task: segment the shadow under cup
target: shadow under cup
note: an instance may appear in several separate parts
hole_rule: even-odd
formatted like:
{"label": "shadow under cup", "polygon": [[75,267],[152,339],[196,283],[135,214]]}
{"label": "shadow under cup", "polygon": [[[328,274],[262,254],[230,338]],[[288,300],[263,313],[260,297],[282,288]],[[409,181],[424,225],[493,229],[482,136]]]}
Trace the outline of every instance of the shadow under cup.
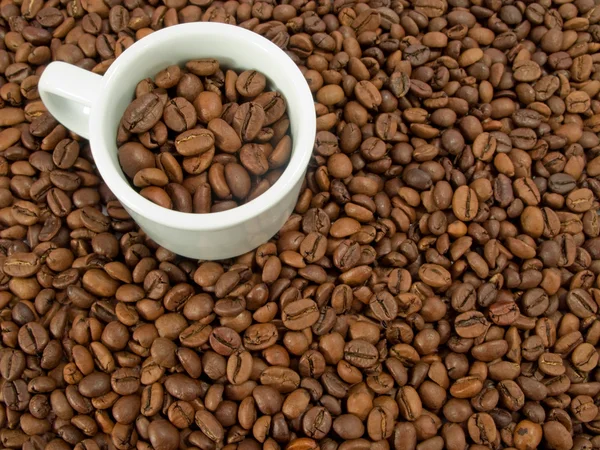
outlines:
{"label": "shadow under cup", "polygon": [[[151,239],[178,254],[198,259],[218,259],[240,255],[255,248],[270,239],[286,221],[295,205],[314,143],[315,123],[313,100],[302,74],[290,58],[278,49],[280,54],[274,55],[272,43],[257,35],[249,36],[250,31],[226,24],[178,24],[179,32],[162,37],[169,28],[152,34],[136,43],[119,57],[104,77],[102,91],[90,115],[90,140],[98,168],[105,181],[132,217]],[[146,200],[134,190],[119,165],[116,141],[117,130],[124,111],[134,98],[135,88],[142,79],[154,76],[169,65],[182,65],[191,59],[214,58],[218,60],[222,69],[257,70],[264,74],[268,80],[267,89],[279,91],[285,97],[290,125],[288,132],[292,139],[292,153],[289,163],[280,179],[257,199],[228,211],[206,215],[185,213],[167,210]],[[211,34],[211,25],[218,25],[220,34]],[[298,74],[305,86],[298,86]],[[246,221],[241,231],[238,227],[242,221]],[[223,29],[231,29],[231,33],[223,33]],[[104,157],[97,155],[104,148]],[[240,40],[240,30],[245,38]],[[178,233],[176,238],[169,233]]]}

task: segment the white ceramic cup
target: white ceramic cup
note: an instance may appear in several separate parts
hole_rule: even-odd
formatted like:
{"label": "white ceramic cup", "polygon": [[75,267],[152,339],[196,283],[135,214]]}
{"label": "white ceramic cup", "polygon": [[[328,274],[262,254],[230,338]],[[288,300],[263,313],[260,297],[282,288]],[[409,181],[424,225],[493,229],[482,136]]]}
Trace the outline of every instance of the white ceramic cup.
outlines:
{"label": "white ceramic cup", "polygon": [[[75,66],[60,62],[52,62],[43,72],[38,87],[42,100],[52,115],[65,126],[79,135],[89,139],[95,163],[103,179],[131,216],[151,239],[162,246],[180,255],[192,258],[210,260],[227,258],[243,254],[257,247],[275,235],[293,211],[314,145],[316,121],[312,96],[304,77],[292,60],[279,48],[267,39],[246,29],[220,23],[191,23],[169,27],[151,34],[132,45],[112,65],[103,77]],[[154,75],[169,65],[182,64],[192,59],[208,57],[219,59],[222,67],[240,70],[254,69],[263,73],[269,81],[268,87],[279,91],[286,99],[293,147],[290,162],[279,180],[268,190],[255,200],[231,210],[208,214],[184,213],[165,209],[140,196],[131,186],[120,167],[117,154],[116,135],[119,122],[127,106],[132,100],[137,82]]]}

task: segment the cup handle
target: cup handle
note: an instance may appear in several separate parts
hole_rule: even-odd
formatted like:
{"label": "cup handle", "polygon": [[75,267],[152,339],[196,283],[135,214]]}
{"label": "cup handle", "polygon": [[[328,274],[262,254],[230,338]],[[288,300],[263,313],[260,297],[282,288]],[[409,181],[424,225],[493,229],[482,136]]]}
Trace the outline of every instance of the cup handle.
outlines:
{"label": "cup handle", "polygon": [[102,76],[70,64],[62,62],[52,62],[44,70],[38,84],[38,91],[43,102],[49,111],[60,123],[83,138],[89,138],[89,119],[92,106],[99,95],[101,88]]}

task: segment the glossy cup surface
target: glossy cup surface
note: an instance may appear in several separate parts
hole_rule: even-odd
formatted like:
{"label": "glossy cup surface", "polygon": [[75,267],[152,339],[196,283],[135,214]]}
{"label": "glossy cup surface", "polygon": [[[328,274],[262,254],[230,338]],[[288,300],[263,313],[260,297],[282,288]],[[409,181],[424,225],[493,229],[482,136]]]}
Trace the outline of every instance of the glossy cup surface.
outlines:
{"label": "glossy cup surface", "polygon": [[[95,97],[89,100],[89,137],[94,160],[103,179],[139,226],[157,243],[180,255],[198,259],[223,259],[239,255],[251,250],[270,239],[282,226],[293,211],[313,148],[316,122],[312,95],[300,70],[284,52],[268,40],[243,28],[218,23],[194,23],[174,26],[156,32],[135,43],[118,58],[103,77],[98,77],[97,86],[81,87],[91,80],[89,72],[79,75],[83,70],[71,66],[67,69],[50,63],[40,82],[42,98],[53,115],[68,127],[75,128],[79,127],[72,99],[89,95]],[[120,118],[131,100],[137,83],[144,78],[151,77],[169,65],[184,63],[189,60],[208,57],[219,59],[221,67],[240,70],[254,69],[263,73],[269,81],[268,88],[278,90],[286,100],[293,146],[291,159],[283,175],[269,190],[253,201],[232,210],[210,214],[188,214],[165,209],[141,197],[131,186],[120,168],[117,155],[116,134]],[[69,82],[73,92],[69,92]]]}

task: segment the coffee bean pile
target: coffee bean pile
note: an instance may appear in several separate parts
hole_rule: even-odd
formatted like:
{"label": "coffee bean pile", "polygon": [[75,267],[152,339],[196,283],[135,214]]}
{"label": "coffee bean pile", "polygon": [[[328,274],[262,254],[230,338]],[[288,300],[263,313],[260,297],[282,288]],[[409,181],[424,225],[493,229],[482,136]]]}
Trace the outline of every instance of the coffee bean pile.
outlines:
{"label": "coffee bean pile", "polygon": [[[0,244],[1,260],[0,448],[34,450],[198,450],[368,450],[600,449],[600,315],[600,224],[598,220],[600,181],[600,7],[592,0],[557,1],[467,0],[291,0],[281,4],[260,1],[158,0],[3,0],[0,4],[0,99]],[[241,25],[274,41],[300,66],[315,96],[318,131],[313,157],[295,211],[275,238],[252,252],[228,261],[208,262],[183,259],[149,241],[135,225],[94,170],[88,144],[62,127],[46,112],[34,87],[50,59],[66,61],[102,74],[127,46],[161,27],[196,21],[215,21]]]}
{"label": "coffee bean pile", "polygon": [[207,213],[227,210],[258,197],[272,186],[285,170],[291,154],[292,141],[287,132],[289,127],[285,99],[278,91],[265,91],[267,81],[265,75],[253,70],[240,71],[226,70],[224,74],[217,59],[207,58],[187,62],[183,69],[177,65],[170,66],[158,73],[155,78],[142,80],[136,88],[135,98],[127,108],[120,123],[117,140],[119,161],[123,170],[143,197],[163,207],[187,213]]}

